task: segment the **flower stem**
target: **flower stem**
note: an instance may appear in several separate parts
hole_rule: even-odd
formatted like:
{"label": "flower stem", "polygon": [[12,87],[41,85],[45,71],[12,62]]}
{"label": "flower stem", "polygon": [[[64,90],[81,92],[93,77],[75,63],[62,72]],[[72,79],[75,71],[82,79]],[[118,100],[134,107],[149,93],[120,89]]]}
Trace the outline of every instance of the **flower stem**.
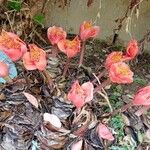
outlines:
{"label": "flower stem", "polygon": [[133,106],[133,105],[132,101],[130,102],[118,109],[114,110],[114,111],[103,116],[104,117],[113,116],[121,112],[123,112],[127,110],[129,108]]}
{"label": "flower stem", "polygon": [[64,78],[65,77],[69,67],[71,60],[71,58],[68,58],[66,62],[65,67],[63,73]]}
{"label": "flower stem", "polygon": [[102,84],[101,84],[94,89],[94,93],[95,93],[102,90],[102,88],[103,88],[111,83],[110,79],[105,80]]}
{"label": "flower stem", "polygon": [[52,56],[55,57],[58,55],[58,49],[57,45],[54,45],[52,49]]}
{"label": "flower stem", "polygon": [[[101,73],[100,71],[100,73],[97,77],[98,79],[102,79],[100,78],[103,77],[107,71],[105,68]],[[97,81],[96,77],[92,82],[93,83],[95,83]]]}
{"label": "flower stem", "polygon": [[43,73],[47,80],[48,85],[51,87],[53,82],[51,77],[47,70],[43,70]]}
{"label": "flower stem", "polygon": [[80,58],[79,63],[79,67],[81,67],[83,63],[84,54],[85,50],[86,41],[83,41],[82,45]]}

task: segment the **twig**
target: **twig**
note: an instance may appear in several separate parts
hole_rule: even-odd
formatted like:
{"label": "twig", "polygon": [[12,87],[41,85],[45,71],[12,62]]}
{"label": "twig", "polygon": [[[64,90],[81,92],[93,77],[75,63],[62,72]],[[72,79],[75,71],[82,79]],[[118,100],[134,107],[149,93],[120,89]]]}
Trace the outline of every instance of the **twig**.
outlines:
{"label": "twig", "polygon": [[3,12],[6,14],[8,22],[9,22],[11,29],[12,32],[14,32],[13,27],[11,21],[7,12]]}
{"label": "twig", "polygon": [[102,84],[101,84],[94,89],[94,93],[95,93],[102,90],[102,88],[110,84],[111,83],[110,79],[105,80]]}
{"label": "twig", "polygon": [[46,41],[34,28],[33,31],[40,39],[42,41],[46,44],[48,43]]}
{"label": "twig", "polygon": [[104,76],[107,71],[105,68],[97,77],[95,74],[93,74],[95,78],[92,82],[93,83],[95,83],[97,80],[99,83],[99,78],[100,80],[102,76]]}
{"label": "twig", "polygon": [[108,96],[105,94],[107,93],[103,94],[103,93],[98,91],[97,93],[98,93],[106,100],[111,112],[113,112],[113,109],[109,100]]}

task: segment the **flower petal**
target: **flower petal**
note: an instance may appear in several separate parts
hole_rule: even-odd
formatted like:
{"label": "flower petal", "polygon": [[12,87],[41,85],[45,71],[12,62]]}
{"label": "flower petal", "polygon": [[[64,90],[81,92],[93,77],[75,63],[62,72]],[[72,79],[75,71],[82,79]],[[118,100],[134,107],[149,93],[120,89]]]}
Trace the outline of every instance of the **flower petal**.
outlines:
{"label": "flower petal", "polygon": [[139,105],[150,106],[150,85],[148,86],[147,86],[143,88],[142,88],[136,93],[134,98],[133,101],[133,105]]}
{"label": "flower petal", "polygon": [[81,86],[84,91],[86,96],[85,101],[86,102],[88,102],[92,100],[93,99],[93,95],[94,87],[92,83],[90,82],[85,82],[87,83],[83,83]]}
{"label": "flower petal", "polygon": [[31,61],[30,54],[31,53],[27,52],[23,55],[23,63],[26,69],[29,70],[33,70],[37,69],[36,64],[35,66],[34,62]]}

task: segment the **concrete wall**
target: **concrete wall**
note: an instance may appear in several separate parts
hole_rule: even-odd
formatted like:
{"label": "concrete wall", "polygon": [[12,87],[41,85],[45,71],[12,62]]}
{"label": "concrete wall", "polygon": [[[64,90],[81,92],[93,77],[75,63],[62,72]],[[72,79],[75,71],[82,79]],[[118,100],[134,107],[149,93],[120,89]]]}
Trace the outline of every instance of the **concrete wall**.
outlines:
{"label": "concrete wall", "polygon": [[[46,20],[45,24],[47,27],[50,26],[55,25],[64,27],[68,32],[73,33],[78,33],[79,29],[79,25],[85,20],[91,20],[96,22],[96,24],[100,26],[102,31],[99,37],[97,38],[104,39],[105,39],[109,37],[112,37],[113,33],[113,29],[114,29],[118,26],[115,22],[116,19],[121,17],[124,16],[126,10],[130,0],[93,0],[92,6],[88,7],[87,6],[87,0],[72,0],[70,1],[70,5],[65,6],[64,8],[60,7],[59,7],[61,3],[59,2],[53,3],[54,0],[50,0],[47,6],[48,10],[46,14]],[[138,40],[141,39],[148,29],[150,29],[150,0],[143,0],[143,1],[140,6],[138,20],[135,14],[134,12],[132,16],[131,32],[132,36]],[[125,31],[126,26],[126,22],[125,21],[124,25],[119,33],[121,39],[126,42],[131,38],[129,34]],[[99,16],[101,17],[97,17],[97,15]]]}

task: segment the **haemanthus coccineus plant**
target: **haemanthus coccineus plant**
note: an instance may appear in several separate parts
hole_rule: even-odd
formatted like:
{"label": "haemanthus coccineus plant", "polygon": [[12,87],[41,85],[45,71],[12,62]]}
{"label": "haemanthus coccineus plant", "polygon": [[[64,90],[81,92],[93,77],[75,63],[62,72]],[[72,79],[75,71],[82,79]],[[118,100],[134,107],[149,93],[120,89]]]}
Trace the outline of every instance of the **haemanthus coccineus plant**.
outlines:
{"label": "haemanthus coccineus plant", "polygon": [[[82,118],[82,113],[80,114],[83,110],[90,107],[84,107],[86,104],[91,102],[96,93],[100,91],[104,88],[109,84],[129,84],[133,82],[133,77],[134,73],[131,70],[128,63],[131,60],[135,58],[139,51],[138,44],[136,40],[132,39],[128,44],[125,53],[119,51],[115,51],[108,55],[105,62],[104,67],[105,65],[105,69],[99,76],[98,74],[99,79],[105,75],[106,80],[96,87],[94,83],[89,81],[82,84],[80,84],[78,80],[75,80],[67,94],[66,99],[72,103],[76,107],[77,117],[79,114]],[[48,55],[46,53],[43,49],[34,44],[28,44],[28,50],[25,43],[16,35],[10,32],[2,31],[0,38],[0,48],[14,61],[22,59],[25,68],[30,71],[37,70],[44,72],[46,77],[49,75],[46,73],[47,59]],[[82,65],[86,42],[89,38],[93,38],[97,36],[100,30],[99,26],[93,26],[91,22],[85,21],[80,27],[80,31],[79,36],[76,36],[73,40],[67,39],[67,33],[60,27],[53,26],[48,29],[47,34],[49,40],[54,48],[56,48],[67,56],[67,60],[66,65],[64,68],[63,76],[65,76],[69,66],[71,59],[75,57],[81,52],[79,64],[79,68]],[[143,105],[146,109],[144,110],[150,109],[150,86],[146,86],[138,91],[131,102],[121,108],[121,110],[121,111],[126,109],[132,106]],[[45,124],[49,123],[54,130],[61,129],[63,126],[59,118],[55,114],[44,113],[43,120]],[[96,131],[98,136],[103,139],[113,141],[114,137],[109,128],[103,123],[99,123],[96,127]],[[5,78],[9,77],[9,66],[3,62],[0,62],[0,77]],[[28,93],[24,92],[24,94],[34,106],[38,109],[38,102],[33,96]],[[81,148],[83,143],[82,139],[75,144],[71,149]],[[84,128],[82,130],[89,126],[91,120],[89,119],[88,123],[82,124]],[[110,114],[114,114],[120,111],[120,110],[115,110]],[[86,118],[90,118],[90,115]],[[55,50],[55,54],[57,53]],[[84,114],[88,114],[88,112]],[[83,119],[84,122],[84,116]]]}
{"label": "haemanthus coccineus plant", "polygon": [[[141,112],[142,113],[147,110],[150,109],[150,85],[144,87],[139,89],[135,94],[133,98],[133,100],[130,100],[132,101],[123,106],[119,109],[116,110],[111,113],[111,115],[114,115],[118,113],[119,112],[123,112],[129,108],[133,106],[141,106],[145,107],[138,111],[140,112],[138,112],[141,116]],[[108,115],[110,115],[109,113]]]}
{"label": "haemanthus coccineus plant", "polygon": [[2,31],[0,37],[0,49],[4,51],[11,59],[13,61],[17,61],[22,58],[23,55],[27,50],[26,44],[15,34],[11,32],[7,32],[3,30]]}
{"label": "haemanthus coccineus plant", "polygon": [[37,69],[41,71],[45,70],[47,63],[46,57],[46,53],[45,51],[34,44],[29,44],[29,51],[24,54],[23,57],[23,63],[26,69],[29,70],[33,70]]}
{"label": "haemanthus coccineus plant", "polygon": [[70,91],[69,92],[67,96],[68,100],[72,102],[77,108],[81,108],[85,104],[88,102],[90,102],[93,98],[93,92],[94,88],[92,83],[90,82],[83,83],[80,87],[79,81],[78,80],[74,82],[72,86]]}
{"label": "haemanthus coccineus plant", "polygon": [[72,40],[65,39],[58,42],[58,47],[60,51],[67,55],[67,61],[64,69],[63,76],[65,76],[69,66],[71,59],[72,58],[76,56],[80,51],[80,41],[78,36],[77,36]]}
{"label": "haemanthus coccineus plant", "polygon": [[84,21],[80,26],[80,33],[79,33],[81,41],[82,41],[82,46],[80,58],[79,64],[79,68],[82,64],[83,62],[83,60],[85,49],[86,40],[90,39],[88,38],[93,38],[97,36],[100,30],[100,27],[98,26],[93,26],[91,21]]}
{"label": "haemanthus coccineus plant", "polygon": [[57,46],[58,42],[62,41],[60,40],[65,40],[67,36],[67,33],[62,29],[64,28],[53,26],[51,27],[49,27],[47,31],[47,36],[49,40],[53,47],[52,54],[53,54],[53,58],[54,56],[55,58],[58,53],[58,47]]}

